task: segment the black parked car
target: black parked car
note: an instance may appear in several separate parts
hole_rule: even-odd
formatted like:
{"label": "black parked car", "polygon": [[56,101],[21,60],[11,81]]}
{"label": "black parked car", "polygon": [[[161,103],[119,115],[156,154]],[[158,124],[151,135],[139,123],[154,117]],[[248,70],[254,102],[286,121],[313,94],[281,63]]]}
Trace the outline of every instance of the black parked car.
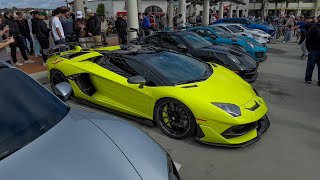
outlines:
{"label": "black parked car", "polygon": [[176,32],[160,32],[150,36],[146,37],[141,40],[141,44],[150,46],[154,46],[173,50],[187,53],[197,58],[207,62],[213,62],[227,67],[236,73],[240,76],[245,80],[249,82],[255,81],[258,75],[257,69],[259,64],[254,60],[245,52],[243,50],[233,46],[227,46],[215,45],[196,34],[192,32],[182,31],[178,31]]}

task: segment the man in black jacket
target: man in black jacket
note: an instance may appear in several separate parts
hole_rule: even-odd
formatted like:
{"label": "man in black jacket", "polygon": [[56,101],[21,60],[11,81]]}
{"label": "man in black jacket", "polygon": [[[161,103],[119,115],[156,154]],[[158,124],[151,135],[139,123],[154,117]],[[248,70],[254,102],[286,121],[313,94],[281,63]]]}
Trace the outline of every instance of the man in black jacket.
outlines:
{"label": "man in black jacket", "polygon": [[127,23],[123,18],[122,14],[120,14],[115,22],[115,27],[118,33],[118,36],[120,44],[126,44],[127,42]]}
{"label": "man in black jacket", "polygon": [[90,39],[96,43],[100,43],[101,41],[101,21],[99,17],[90,9],[88,9],[87,12],[89,19],[88,18],[87,23],[88,33],[89,37],[93,37]]}
{"label": "man in black jacket", "polygon": [[38,29],[37,34],[36,36],[39,42],[41,47],[41,51],[42,57],[44,62],[43,65],[46,66],[46,62],[48,57],[49,42],[49,38],[50,34],[49,35],[50,30],[47,26],[47,25],[44,20],[47,16],[48,15],[44,12],[40,12],[39,15],[38,20],[39,18],[37,29]]}
{"label": "man in black jacket", "polygon": [[34,52],[36,57],[40,56],[41,55],[40,52],[40,45],[38,39],[37,40],[36,36],[38,29],[37,30],[38,23],[39,11],[32,11],[31,13],[32,17],[31,22],[32,31],[34,42]]}
{"label": "man in black jacket", "polygon": [[4,13],[4,17],[3,26],[7,26],[10,28],[9,33],[9,37],[13,37],[15,41],[14,43],[10,44],[11,52],[11,56],[14,64],[18,66],[24,65],[23,64],[17,61],[16,51],[18,46],[25,63],[34,63],[34,61],[30,60],[29,59],[26,52],[19,28],[15,20],[14,21],[13,13],[9,11],[8,11]]}
{"label": "man in black jacket", "polygon": [[305,79],[306,84],[311,84],[312,80],[312,76],[315,65],[317,64],[318,68],[318,86],[320,86],[320,44],[319,46],[320,38],[320,20],[318,20],[318,23],[317,23],[310,28],[307,34],[306,41],[306,47],[309,53],[308,56],[308,61],[306,70]]}
{"label": "man in black jacket", "polygon": [[[34,53],[33,45],[33,41],[30,33],[30,29],[27,20],[23,18],[23,16],[22,12],[16,12],[17,18],[16,16],[16,21],[18,25],[19,29],[20,30],[23,41],[24,44],[27,51],[30,55],[33,55]],[[28,48],[27,43],[27,39],[30,45],[30,51]]]}

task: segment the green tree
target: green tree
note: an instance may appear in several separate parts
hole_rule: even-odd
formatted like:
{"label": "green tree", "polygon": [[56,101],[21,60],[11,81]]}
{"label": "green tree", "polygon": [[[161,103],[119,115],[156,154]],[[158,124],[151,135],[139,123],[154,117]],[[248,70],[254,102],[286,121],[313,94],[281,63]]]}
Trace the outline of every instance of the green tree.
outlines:
{"label": "green tree", "polygon": [[97,9],[96,11],[99,16],[104,16],[105,12],[105,7],[103,3],[99,3],[101,4],[98,4]]}

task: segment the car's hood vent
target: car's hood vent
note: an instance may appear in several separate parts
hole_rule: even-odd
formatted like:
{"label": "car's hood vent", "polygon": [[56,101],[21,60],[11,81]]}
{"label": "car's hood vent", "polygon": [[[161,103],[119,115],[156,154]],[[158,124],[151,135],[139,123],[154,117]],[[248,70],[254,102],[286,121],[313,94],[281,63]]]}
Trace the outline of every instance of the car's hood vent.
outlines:
{"label": "car's hood vent", "polygon": [[193,85],[184,86],[181,88],[192,88],[199,87],[195,84]]}

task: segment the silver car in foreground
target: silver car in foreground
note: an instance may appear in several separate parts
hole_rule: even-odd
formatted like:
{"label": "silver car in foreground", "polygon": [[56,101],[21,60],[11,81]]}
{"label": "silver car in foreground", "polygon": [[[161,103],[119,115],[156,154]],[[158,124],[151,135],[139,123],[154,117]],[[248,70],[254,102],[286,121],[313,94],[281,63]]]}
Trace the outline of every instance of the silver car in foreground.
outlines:
{"label": "silver car in foreground", "polygon": [[[172,160],[163,148],[143,132],[114,116],[103,116],[71,108],[37,82],[19,70],[0,63],[0,180],[17,180],[21,179],[34,180],[129,180],[175,180],[180,178]],[[55,91],[65,98],[69,96],[72,88],[62,83],[55,86]]]}

